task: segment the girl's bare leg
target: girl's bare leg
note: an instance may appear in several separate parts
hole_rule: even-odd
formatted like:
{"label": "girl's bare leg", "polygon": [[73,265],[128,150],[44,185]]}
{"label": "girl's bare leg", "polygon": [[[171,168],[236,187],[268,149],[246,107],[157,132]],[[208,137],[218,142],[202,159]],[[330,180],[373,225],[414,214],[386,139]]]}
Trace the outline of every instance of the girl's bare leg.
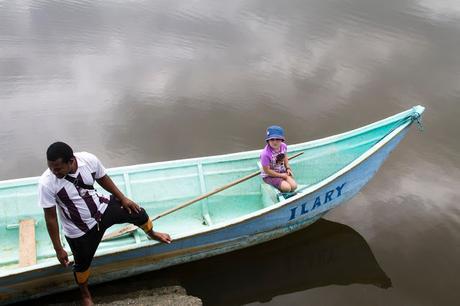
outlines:
{"label": "girl's bare leg", "polygon": [[291,190],[291,186],[288,182],[287,180],[283,180],[280,185],[279,188],[281,192],[290,192]]}
{"label": "girl's bare leg", "polygon": [[287,182],[288,183],[290,187],[290,191],[294,191],[297,187],[297,183],[295,181],[292,177],[288,177],[285,182]]}

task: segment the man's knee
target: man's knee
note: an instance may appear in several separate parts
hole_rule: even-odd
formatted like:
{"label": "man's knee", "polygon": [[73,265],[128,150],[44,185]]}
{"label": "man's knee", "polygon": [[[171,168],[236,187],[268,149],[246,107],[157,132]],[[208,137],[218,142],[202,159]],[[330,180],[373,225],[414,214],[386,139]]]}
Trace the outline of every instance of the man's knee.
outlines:
{"label": "man's knee", "polygon": [[139,227],[140,228],[145,232],[149,232],[153,228],[153,224],[147,213],[142,207],[141,210],[137,213],[132,213],[127,216],[131,220],[126,220],[126,222],[133,224]]}
{"label": "man's knee", "polygon": [[147,215],[147,221],[142,224],[138,225],[143,231],[147,233],[148,232],[153,229],[153,224],[150,218]]}
{"label": "man's knee", "polygon": [[129,215],[132,219],[131,223],[132,223],[140,227],[140,226],[145,224],[150,220],[148,215],[144,208],[143,209],[142,207],[138,213],[132,213]]}

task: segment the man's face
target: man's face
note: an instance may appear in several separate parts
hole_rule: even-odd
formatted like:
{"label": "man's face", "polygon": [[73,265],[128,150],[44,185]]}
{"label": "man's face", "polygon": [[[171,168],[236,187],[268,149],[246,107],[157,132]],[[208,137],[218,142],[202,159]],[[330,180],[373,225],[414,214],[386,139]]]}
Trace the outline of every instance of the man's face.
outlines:
{"label": "man's face", "polygon": [[54,175],[59,178],[63,178],[69,173],[71,169],[72,159],[68,162],[67,163],[62,161],[62,158],[60,158],[55,161],[48,161],[47,163],[49,168]]}

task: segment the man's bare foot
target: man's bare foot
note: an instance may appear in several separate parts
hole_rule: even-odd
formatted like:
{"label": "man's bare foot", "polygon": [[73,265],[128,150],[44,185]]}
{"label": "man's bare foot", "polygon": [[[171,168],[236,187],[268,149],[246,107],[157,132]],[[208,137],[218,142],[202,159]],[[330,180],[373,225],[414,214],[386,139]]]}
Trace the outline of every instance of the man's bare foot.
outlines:
{"label": "man's bare foot", "polygon": [[82,304],[84,306],[92,306],[94,305],[88,286],[88,282],[86,282],[82,284],[79,284],[80,292],[81,290]]}
{"label": "man's bare foot", "polygon": [[94,306],[94,304],[90,296],[89,299],[87,296],[86,298],[82,298],[82,305],[85,306]]}
{"label": "man's bare foot", "polygon": [[147,234],[151,239],[165,243],[171,243],[172,240],[169,234],[166,233],[156,232],[152,230],[150,230]]}

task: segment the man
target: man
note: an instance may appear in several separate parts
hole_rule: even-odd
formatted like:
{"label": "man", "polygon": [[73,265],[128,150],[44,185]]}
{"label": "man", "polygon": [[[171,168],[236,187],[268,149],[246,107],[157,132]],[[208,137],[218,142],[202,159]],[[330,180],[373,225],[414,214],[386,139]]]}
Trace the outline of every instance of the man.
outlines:
{"label": "man", "polygon": [[[82,295],[83,305],[94,305],[88,288],[89,268],[94,255],[106,229],[114,224],[127,223],[135,224],[144,230],[150,238],[169,244],[172,240],[168,234],[152,231],[152,223],[145,210],[129,199],[121,192],[107,174],[105,169],[97,157],[92,154],[85,152],[74,153],[70,146],[62,142],[57,142],[50,145],[47,151],[47,158],[48,168],[40,178],[38,187],[39,205],[43,208],[48,232],[60,263],[66,267],[70,264],[67,253],[62,246],[59,234],[59,229],[56,211],[56,204],[59,208],[59,218],[67,241],[72,251],[74,258],[73,268],[75,279],[80,289]],[[93,186],[96,180],[105,190],[111,193],[110,198],[97,193]]]}

